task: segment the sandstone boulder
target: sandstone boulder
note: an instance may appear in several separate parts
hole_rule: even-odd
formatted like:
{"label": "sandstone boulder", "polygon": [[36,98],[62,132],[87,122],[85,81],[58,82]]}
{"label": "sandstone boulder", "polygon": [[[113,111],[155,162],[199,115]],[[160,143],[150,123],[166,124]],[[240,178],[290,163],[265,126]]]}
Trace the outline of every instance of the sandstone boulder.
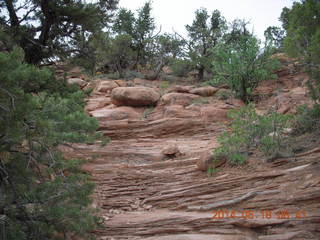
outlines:
{"label": "sandstone boulder", "polygon": [[70,85],[76,84],[77,85],[81,88],[85,87],[88,83],[82,79],[80,78],[69,78],[68,80],[67,78],[67,83]]}
{"label": "sandstone boulder", "polygon": [[109,108],[103,108],[90,112],[91,115],[99,119],[108,120],[115,120],[134,119],[139,119],[141,116],[141,114],[133,108],[131,107],[122,106],[124,107],[119,107],[111,109]]}
{"label": "sandstone boulder", "polygon": [[161,151],[162,155],[164,155],[168,157],[177,157],[181,155],[181,153],[179,149],[176,144],[171,145],[167,146]]}
{"label": "sandstone boulder", "polygon": [[104,107],[111,104],[111,99],[106,97],[100,97],[96,98],[93,98],[89,100],[91,101],[87,101],[87,103],[85,107],[85,110],[88,112],[96,110]]}
{"label": "sandstone boulder", "polygon": [[170,87],[168,90],[169,93],[175,92],[180,93],[188,93],[192,90],[192,86],[184,86],[180,85],[177,85]]}
{"label": "sandstone boulder", "polygon": [[207,87],[203,87],[197,88],[190,90],[190,93],[193,94],[199,95],[205,97],[213,96],[219,89],[214,87],[208,86]]}
{"label": "sandstone boulder", "polygon": [[210,151],[206,152],[200,155],[200,157],[197,161],[197,166],[198,170],[203,171],[207,171],[209,167],[210,163],[211,165],[213,161],[211,160],[213,159],[212,156],[212,152],[208,152]]}
{"label": "sandstone boulder", "polygon": [[217,168],[225,164],[226,162],[226,158],[222,157],[218,159],[213,159],[213,153],[212,151],[209,151],[202,153],[197,161],[196,165],[197,165],[198,170],[202,171],[206,171],[210,168],[209,167],[213,168]]}
{"label": "sandstone boulder", "polygon": [[111,91],[115,88],[119,87],[119,86],[115,81],[107,80],[100,80],[102,81],[98,81],[98,83],[96,87],[95,92],[103,93],[107,93]]}
{"label": "sandstone boulder", "polygon": [[158,92],[151,88],[143,87],[119,87],[112,90],[111,98],[113,103],[118,106],[133,106],[137,107],[142,106],[151,106],[156,104],[160,97],[160,95]]}
{"label": "sandstone boulder", "polygon": [[118,80],[114,80],[115,83],[120,87],[126,87],[127,86],[127,82],[123,80],[119,79]]}
{"label": "sandstone boulder", "polygon": [[187,106],[191,104],[195,99],[199,98],[199,96],[197,95],[185,93],[168,93],[164,95],[163,95],[160,101],[160,104],[163,105],[180,105]]}

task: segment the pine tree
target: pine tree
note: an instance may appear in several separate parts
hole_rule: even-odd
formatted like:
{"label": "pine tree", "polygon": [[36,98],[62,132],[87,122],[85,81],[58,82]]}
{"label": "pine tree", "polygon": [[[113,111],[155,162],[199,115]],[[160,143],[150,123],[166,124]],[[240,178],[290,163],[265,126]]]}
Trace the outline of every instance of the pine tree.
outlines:
{"label": "pine tree", "polygon": [[[237,97],[248,103],[251,99],[253,91],[258,85],[259,81],[274,77],[273,72],[278,66],[278,62],[270,57],[273,52],[273,48],[267,45],[264,49],[260,49],[260,41],[252,35],[240,35],[228,43],[224,42],[219,44],[213,49],[214,57],[213,66],[216,73],[214,83],[227,83],[231,89],[235,92]],[[231,40],[228,36],[227,40]]]}
{"label": "pine tree", "polygon": [[320,2],[317,0],[302,0],[304,1],[294,3],[292,9],[284,8],[281,15],[281,19],[283,23],[283,26],[287,32],[287,35],[284,41],[284,46],[287,53],[293,57],[299,57],[301,61],[305,63],[305,70],[310,73],[311,79],[308,83],[311,91],[310,90],[313,100],[320,105],[320,32]]}
{"label": "pine tree", "polygon": [[198,71],[198,79],[203,80],[204,75],[205,71],[211,70],[212,52],[209,50],[213,47],[217,45],[222,36],[225,29],[225,19],[222,17],[220,12],[216,9],[210,16],[206,9],[201,8],[195,12],[195,18],[192,24],[186,26],[190,40],[188,41],[189,49],[189,56],[193,64]]}
{"label": "pine tree", "polygon": [[87,116],[83,111],[84,103],[84,93],[69,87],[64,82],[55,79],[50,71],[44,69],[40,70],[33,65],[23,63],[24,55],[21,49],[15,48],[11,53],[0,53],[0,191],[1,195],[0,204],[0,218],[2,222],[0,229],[0,235],[7,240],[27,239],[34,240],[57,239],[65,239],[65,234],[70,233],[90,237],[87,232],[95,226],[97,220],[89,206],[94,185],[88,181],[88,176],[80,171],[79,167],[82,161],[78,159],[65,159],[59,148],[63,144],[93,142],[99,137],[95,133],[98,125],[96,120]]}
{"label": "pine tree", "polygon": [[74,39],[76,35],[80,30],[89,34],[100,30],[108,25],[113,12],[117,6],[118,0],[101,0],[91,3],[79,0],[57,0],[53,1],[43,0],[24,0],[18,1],[14,0],[5,0],[0,5],[0,22],[5,32],[11,36],[12,40],[22,48],[25,52],[25,58],[27,62],[37,64],[52,57],[68,55],[78,50],[69,46],[70,40]]}

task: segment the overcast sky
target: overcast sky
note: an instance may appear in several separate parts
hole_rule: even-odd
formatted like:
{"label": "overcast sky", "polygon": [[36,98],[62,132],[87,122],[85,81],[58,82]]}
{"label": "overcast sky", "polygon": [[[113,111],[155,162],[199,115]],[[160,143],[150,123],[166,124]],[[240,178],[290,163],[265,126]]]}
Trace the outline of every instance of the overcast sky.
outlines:
{"label": "overcast sky", "polygon": [[[269,26],[280,26],[281,24],[278,19],[281,13],[283,7],[291,7],[294,0],[153,0],[152,3],[153,12],[152,14],[156,21],[158,28],[162,25],[162,32],[172,32],[172,29],[184,35],[186,34],[185,27],[186,24],[191,24],[194,18],[194,12],[198,9],[202,7],[206,8],[210,12],[216,9],[218,9],[228,22],[236,18],[249,20],[251,24],[251,30],[253,29],[256,35],[261,39],[263,39],[263,31]],[[147,0],[120,0],[120,6],[134,11],[141,7]]]}

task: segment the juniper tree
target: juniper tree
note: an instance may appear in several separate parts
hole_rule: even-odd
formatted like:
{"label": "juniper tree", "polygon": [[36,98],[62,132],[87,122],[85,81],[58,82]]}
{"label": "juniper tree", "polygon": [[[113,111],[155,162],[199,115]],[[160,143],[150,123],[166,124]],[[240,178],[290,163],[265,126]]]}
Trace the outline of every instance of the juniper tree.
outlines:
{"label": "juniper tree", "polygon": [[0,208],[0,217],[2,221],[0,228],[0,236],[7,240],[26,239],[34,240],[55,239],[65,239],[66,232],[83,236],[89,239],[88,231],[94,227],[97,219],[88,207],[91,201],[90,195],[93,191],[93,184],[88,181],[88,176],[80,171],[79,167],[82,161],[78,159],[65,159],[59,148],[65,144],[91,142],[99,137],[95,133],[98,126],[97,121],[87,116],[83,111],[84,102],[83,93],[69,87],[62,81],[55,80],[50,71],[44,69],[40,70],[33,65],[28,65],[23,62],[24,57],[22,49],[15,48],[11,53],[0,53],[0,191],[1,195]]}
{"label": "juniper tree", "polygon": [[310,73],[311,79],[308,84],[309,84],[311,94],[316,103],[320,104],[320,32],[320,2],[317,0],[302,0],[304,1],[294,3],[291,9],[285,8],[283,10],[280,18],[287,33],[287,35],[284,41],[284,46],[287,53],[293,57],[299,57],[301,61],[305,64],[305,69]]}
{"label": "juniper tree", "polygon": [[83,31],[89,33],[96,32],[106,26],[110,20],[111,14],[117,7],[118,0],[101,0],[90,3],[79,0],[58,0],[54,1],[40,0],[5,0],[0,5],[0,22],[6,33],[10,35],[12,39],[25,51],[25,57],[27,62],[37,64],[44,60],[61,55],[68,55],[77,50],[69,48],[70,40],[75,38],[76,32]]}
{"label": "juniper tree", "polygon": [[270,57],[273,52],[273,48],[267,45],[264,49],[260,49],[260,41],[252,35],[242,35],[235,41],[228,43],[220,43],[213,49],[214,57],[213,66],[216,73],[214,81],[216,83],[227,83],[231,89],[235,92],[237,97],[248,103],[251,99],[253,91],[261,80],[263,80],[274,77],[273,71],[278,67],[278,62]]}
{"label": "juniper tree", "polygon": [[210,50],[212,47],[216,46],[221,38],[225,29],[225,19],[222,17],[220,11],[216,10],[210,15],[206,9],[201,8],[195,12],[195,19],[191,25],[185,25],[188,32],[189,39],[188,43],[189,47],[189,56],[195,68],[198,72],[198,79],[203,80],[205,70],[211,71],[212,53]]}

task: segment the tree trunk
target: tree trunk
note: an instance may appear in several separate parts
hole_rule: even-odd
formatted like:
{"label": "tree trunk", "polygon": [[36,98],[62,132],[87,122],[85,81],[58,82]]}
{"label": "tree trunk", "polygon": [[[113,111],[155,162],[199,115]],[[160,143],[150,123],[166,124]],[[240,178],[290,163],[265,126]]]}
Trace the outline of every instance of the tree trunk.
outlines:
{"label": "tree trunk", "polygon": [[204,75],[204,70],[205,70],[204,66],[201,65],[199,69],[198,67],[198,79],[199,81],[203,81]]}
{"label": "tree trunk", "polygon": [[161,59],[159,62],[159,64],[158,64],[154,73],[155,74],[149,75],[151,76],[146,76],[146,79],[151,80],[156,80],[159,76],[159,75],[161,72],[163,67],[164,67],[166,63],[167,62],[163,60],[165,59]]}
{"label": "tree trunk", "polygon": [[245,79],[241,79],[240,84],[240,90],[239,88],[240,92],[239,95],[240,99],[244,101],[246,103],[248,103],[248,99],[246,86],[245,82],[246,84],[246,80]]}

